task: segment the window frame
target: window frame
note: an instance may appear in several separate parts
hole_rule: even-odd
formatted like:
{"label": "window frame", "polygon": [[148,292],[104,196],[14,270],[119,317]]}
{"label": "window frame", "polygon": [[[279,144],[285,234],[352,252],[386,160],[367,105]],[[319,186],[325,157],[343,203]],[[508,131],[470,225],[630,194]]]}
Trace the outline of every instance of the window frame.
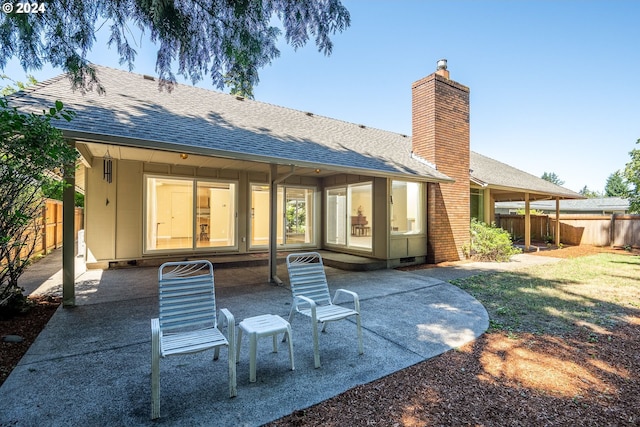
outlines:
{"label": "window frame", "polygon": [[[426,186],[424,182],[396,179],[390,179],[389,182],[389,233],[391,237],[399,236],[421,236],[426,235],[426,229],[427,225],[426,218],[426,205],[425,188]],[[393,212],[393,186],[394,182],[400,182],[408,184],[415,184],[419,186],[418,191],[419,199],[416,205],[418,211],[415,218],[419,226],[419,231],[394,231],[392,221],[394,221]],[[406,221],[409,218],[405,218]]]}
{"label": "window frame", "polygon": [[[324,235],[324,244],[329,247],[333,247],[370,254],[373,253],[374,240],[373,242],[375,212],[374,180],[358,182],[325,187],[324,192],[325,217],[324,226],[325,230]],[[371,213],[367,215],[369,224],[371,224],[369,237],[371,242],[369,247],[351,244],[351,235],[349,223],[351,218],[350,211],[352,208],[351,187],[369,186],[370,190],[371,206]],[[329,225],[328,204],[329,190],[343,189],[345,192],[345,213],[344,224],[345,244],[329,242],[328,232],[330,228]]]}

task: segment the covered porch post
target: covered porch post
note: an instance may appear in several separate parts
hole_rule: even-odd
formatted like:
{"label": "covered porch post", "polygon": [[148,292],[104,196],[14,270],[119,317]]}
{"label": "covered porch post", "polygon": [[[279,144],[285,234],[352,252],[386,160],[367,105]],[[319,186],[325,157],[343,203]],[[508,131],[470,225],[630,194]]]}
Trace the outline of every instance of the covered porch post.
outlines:
{"label": "covered porch post", "polygon": [[525,195],[525,237],[524,235],[525,240],[524,244],[525,246],[525,250],[527,253],[530,249],[531,243],[531,229],[530,206],[530,196],[528,192],[526,192]]}
{"label": "covered porch post", "polygon": [[[75,306],[75,164],[64,166],[64,173],[65,187],[63,191],[63,246],[62,253],[63,275],[63,306],[68,307]],[[68,144],[75,149],[75,141],[68,141]]]}
{"label": "covered porch post", "polygon": [[556,247],[560,247],[560,224],[559,219],[560,213],[559,215],[560,210],[559,197],[555,197],[555,217],[556,223],[555,234],[555,243]]}
{"label": "covered porch post", "polygon": [[279,218],[277,216],[277,189],[279,184],[294,173],[295,166],[291,164],[291,170],[283,175],[278,176],[278,164],[270,164],[269,180],[270,184],[269,210],[270,214],[269,219],[269,277],[268,282],[280,285],[283,283],[277,275],[277,227]]}

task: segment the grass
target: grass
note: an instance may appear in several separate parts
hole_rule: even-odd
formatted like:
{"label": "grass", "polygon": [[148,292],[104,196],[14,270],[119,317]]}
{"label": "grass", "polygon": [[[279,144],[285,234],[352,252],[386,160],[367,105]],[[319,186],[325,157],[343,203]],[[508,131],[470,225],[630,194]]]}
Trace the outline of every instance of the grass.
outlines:
{"label": "grass", "polygon": [[490,331],[505,331],[515,335],[519,332],[562,334],[572,331],[579,327],[586,327],[596,332],[614,325],[625,317],[629,310],[640,312],[640,257],[604,253],[595,255],[564,260],[555,264],[540,266],[514,272],[495,273],[456,280],[452,283],[470,293],[486,307],[490,318]]}

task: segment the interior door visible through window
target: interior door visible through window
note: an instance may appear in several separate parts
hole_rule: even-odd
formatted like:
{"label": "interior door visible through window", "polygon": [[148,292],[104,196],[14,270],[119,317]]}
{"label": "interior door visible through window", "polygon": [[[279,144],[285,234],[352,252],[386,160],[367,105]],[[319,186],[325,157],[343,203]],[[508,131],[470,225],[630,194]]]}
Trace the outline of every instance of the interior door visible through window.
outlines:
{"label": "interior door visible through window", "polygon": [[163,178],[148,178],[147,183],[147,249],[183,249],[192,247],[193,225],[193,181]]}

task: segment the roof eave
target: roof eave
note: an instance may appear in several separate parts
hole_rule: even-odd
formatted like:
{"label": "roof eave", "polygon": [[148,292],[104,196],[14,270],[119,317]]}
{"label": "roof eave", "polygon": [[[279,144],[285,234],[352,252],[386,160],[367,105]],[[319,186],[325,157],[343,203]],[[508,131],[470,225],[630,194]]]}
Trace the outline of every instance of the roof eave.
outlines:
{"label": "roof eave", "polygon": [[341,173],[362,174],[379,177],[410,179],[424,182],[447,183],[456,182],[449,177],[445,178],[432,177],[416,174],[384,171],[353,166],[347,166],[318,162],[313,162],[250,154],[242,152],[236,152],[204,147],[161,141],[142,139],[65,129],[61,129],[65,138],[74,140],[97,143],[118,145],[137,148],[152,149],[167,151],[184,152],[188,154],[201,155],[279,165],[294,165],[300,167],[316,168],[320,165],[325,169]]}

